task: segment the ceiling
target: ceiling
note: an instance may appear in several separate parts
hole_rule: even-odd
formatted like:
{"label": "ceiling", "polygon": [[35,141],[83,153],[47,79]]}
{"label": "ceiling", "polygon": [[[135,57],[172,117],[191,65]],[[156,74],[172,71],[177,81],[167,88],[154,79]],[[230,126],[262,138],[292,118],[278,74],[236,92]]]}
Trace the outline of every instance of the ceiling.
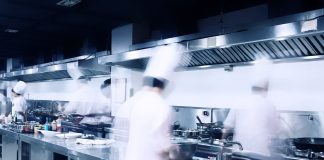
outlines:
{"label": "ceiling", "polygon": [[[288,2],[276,0],[114,0],[82,0],[82,2],[70,8],[56,5],[60,0],[0,0],[0,58],[1,66],[4,66],[5,59],[11,57],[24,57],[24,61],[28,61],[35,62],[36,57],[42,56],[46,59],[50,59],[50,55],[57,52],[63,53],[66,58],[80,55],[80,49],[85,46],[96,48],[98,50],[110,49],[110,35],[111,29],[117,26],[129,23],[138,22],[148,22],[152,30],[170,25],[176,25],[183,29],[182,34],[189,33],[194,30],[190,27],[195,26],[196,20],[202,18],[220,14],[253,6],[266,3],[273,6],[277,6],[281,4],[289,6],[300,2],[299,6],[303,6],[303,10],[307,9],[320,8],[324,5],[323,0],[315,0],[311,2],[304,3],[308,0],[285,0]],[[287,14],[295,11],[288,12],[284,7],[279,7],[277,12],[273,15]],[[9,33],[4,31],[7,29],[19,30],[17,33]]]}

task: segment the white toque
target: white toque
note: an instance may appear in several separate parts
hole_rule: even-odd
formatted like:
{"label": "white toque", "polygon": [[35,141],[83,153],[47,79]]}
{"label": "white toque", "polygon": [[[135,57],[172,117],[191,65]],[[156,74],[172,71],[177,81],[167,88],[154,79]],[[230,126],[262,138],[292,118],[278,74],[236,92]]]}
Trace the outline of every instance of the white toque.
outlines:
{"label": "white toque", "polygon": [[13,91],[18,94],[24,94],[26,89],[27,85],[26,83],[22,81],[18,81],[16,85],[14,86]]}
{"label": "white toque", "polygon": [[145,71],[144,76],[145,77],[153,77],[159,79],[170,80],[170,77],[173,72],[178,65],[181,58],[182,53],[184,52],[184,48],[182,45],[178,44],[172,44],[170,45],[160,46],[153,49],[154,54],[153,55],[150,59]]}

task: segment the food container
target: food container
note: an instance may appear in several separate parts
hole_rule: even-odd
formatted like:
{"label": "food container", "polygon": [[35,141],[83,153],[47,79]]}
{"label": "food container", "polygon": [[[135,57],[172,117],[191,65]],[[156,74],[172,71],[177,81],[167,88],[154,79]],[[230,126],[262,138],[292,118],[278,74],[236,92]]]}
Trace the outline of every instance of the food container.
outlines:
{"label": "food container", "polygon": [[190,137],[188,138],[194,138],[198,137],[199,132],[196,130],[185,130],[183,131],[182,132],[182,136],[186,138]]}
{"label": "food container", "polygon": [[173,130],[172,133],[173,136],[182,136],[182,134],[183,130]]}

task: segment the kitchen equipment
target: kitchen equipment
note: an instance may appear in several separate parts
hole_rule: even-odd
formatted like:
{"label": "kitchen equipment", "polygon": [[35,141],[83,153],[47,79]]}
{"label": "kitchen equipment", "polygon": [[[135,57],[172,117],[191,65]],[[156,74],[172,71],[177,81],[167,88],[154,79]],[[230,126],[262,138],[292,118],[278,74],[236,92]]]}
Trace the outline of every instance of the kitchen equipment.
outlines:
{"label": "kitchen equipment", "polygon": [[175,121],[177,122],[174,122],[172,126],[171,125],[172,130],[178,130],[180,128],[180,124],[179,121]]}
{"label": "kitchen equipment", "polygon": [[68,114],[66,118],[67,121],[77,124],[81,123],[79,122],[85,117],[83,115],[75,114]]}
{"label": "kitchen equipment", "polygon": [[172,135],[176,137],[181,136],[182,136],[182,134],[183,130],[173,130],[172,133]]}
{"label": "kitchen equipment", "polygon": [[192,130],[188,129],[190,130],[183,130],[181,134],[183,136],[181,137],[190,138],[197,138],[199,133],[198,130]]}
{"label": "kitchen equipment", "polygon": [[210,128],[209,131],[212,138],[217,139],[227,139],[228,137],[232,137],[234,133],[234,130],[229,128],[224,128],[212,127],[214,128]]}
{"label": "kitchen equipment", "polygon": [[96,136],[97,137],[105,138],[106,134],[106,132],[105,128],[110,128],[111,126],[111,124],[102,124],[102,123],[97,125],[87,124],[80,124],[76,122],[64,121],[61,122],[62,131],[65,132],[76,132],[86,134],[92,134]]}
{"label": "kitchen equipment", "polygon": [[196,116],[196,118],[200,124],[203,124],[199,116]]}
{"label": "kitchen equipment", "polygon": [[[229,137],[232,137],[234,133],[234,129],[232,128],[224,128],[223,122],[209,123],[200,123],[200,122],[195,125],[197,125],[197,129],[199,132],[199,136],[203,138],[210,138],[210,137],[214,139],[225,139]],[[201,119],[197,116],[196,118],[199,119],[198,121]]]}
{"label": "kitchen equipment", "polygon": [[303,138],[297,138],[293,139],[293,144],[295,145],[297,149],[302,150],[310,150],[314,152],[324,152],[324,138],[314,138],[307,137]]}
{"label": "kitchen equipment", "polygon": [[194,139],[189,139],[175,138],[171,140],[172,144],[174,145],[174,149],[171,150],[169,156],[170,159],[173,160],[191,160],[194,155],[195,152],[197,147],[198,141]]}
{"label": "kitchen equipment", "polygon": [[[237,151],[232,153],[231,160],[273,160],[277,158],[273,157],[272,157],[256,153],[252,152],[244,151]],[[280,159],[279,156],[278,158]]]}

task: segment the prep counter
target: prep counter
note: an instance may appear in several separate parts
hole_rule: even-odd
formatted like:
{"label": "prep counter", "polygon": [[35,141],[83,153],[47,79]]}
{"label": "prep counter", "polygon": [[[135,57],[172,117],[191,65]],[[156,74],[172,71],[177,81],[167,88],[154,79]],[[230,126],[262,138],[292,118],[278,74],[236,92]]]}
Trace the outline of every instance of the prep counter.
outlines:
{"label": "prep counter", "polygon": [[1,151],[1,159],[6,160],[70,160],[112,160],[117,159],[116,156],[118,156],[118,147],[117,142],[111,145],[86,145],[76,144],[74,139],[63,139],[56,137],[45,137],[41,134],[31,134],[17,133],[4,128],[0,125]]}

